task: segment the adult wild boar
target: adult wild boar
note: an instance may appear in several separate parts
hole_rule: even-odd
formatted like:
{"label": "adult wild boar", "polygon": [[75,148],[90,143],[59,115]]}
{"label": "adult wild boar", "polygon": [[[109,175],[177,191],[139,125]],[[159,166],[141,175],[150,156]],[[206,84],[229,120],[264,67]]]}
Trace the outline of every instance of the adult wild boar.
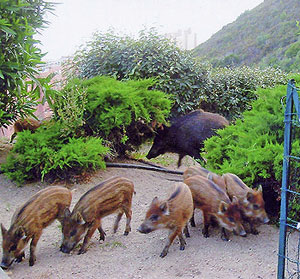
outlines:
{"label": "adult wild boar", "polygon": [[230,123],[222,116],[215,113],[206,112],[202,110],[196,110],[184,116],[179,117],[173,121],[170,127],[163,125],[154,138],[154,142],[147,156],[148,159],[154,158],[167,152],[171,152],[179,154],[178,167],[180,167],[182,158],[187,155],[191,156],[195,159],[203,159],[200,154],[200,150],[204,145],[203,143],[206,139],[211,137],[216,134],[215,129],[222,129]]}

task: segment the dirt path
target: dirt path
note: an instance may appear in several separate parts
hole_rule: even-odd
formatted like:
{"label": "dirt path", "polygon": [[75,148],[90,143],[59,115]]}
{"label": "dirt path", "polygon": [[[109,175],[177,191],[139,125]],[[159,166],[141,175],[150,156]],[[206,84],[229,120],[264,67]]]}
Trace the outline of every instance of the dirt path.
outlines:
{"label": "dirt path", "polygon": [[[162,259],[159,256],[165,244],[168,232],[164,230],[157,231],[146,235],[140,234],[136,230],[144,218],[147,209],[154,196],[165,198],[169,188],[174,182],[167,179],[181,179],[181,176],[133,169],[115,169],[111,168],[104,171],[97,171],[88,184],[75,185],[71,188],[76,190],[73,196],[71,209],[83,193],[103,180],[115,175],[121,175],[133,180],[135,186],[136,194],[133,199],[132,233],[124,237],[125,219],[121,220],[119,229],[116,234],[112,234],[112,227],[115,216],[109,216],[103,219],[103,227],[106,233],[106,242],[99,242],[99,233],[95,233],[86,254],[78,255],[76,251],[69,255],[61,253],[59,249],[61,238],[60,224],[56,222],[45,229],[37,247],[37,262],[33,267],[29,267],[28,262],[29,247],[25,249],[26,258],[22,263],[14,264],[8,274],[12,278],[28,278],[32,279],[53,278],[129,278],[170,279],[176,278],[225,279],[229,278],[252,279],[272,279],[276,278],[278,241],[278,229],[271,225],[264,225],[259,228],[260,232],[258,236],[250,235],[245,238],[231,235],[231,241],[225,242],[220,239],[219,230],[212,230],[210,238],[203,238],[201,231],[202,225],[200,211],[195,212],[197,228],[190,228],[191,238],[187,239],[187,245],[184,251],[179,251],[179,240],[175,241],[166,257]],[[41,183],[37,183],[18,188],[3,175],[0,175],[0,222],[9,227],[11,218],[16,208],[36,192],[49,185]],[[186,166],[181,166],[181,170],[185,170]]]}

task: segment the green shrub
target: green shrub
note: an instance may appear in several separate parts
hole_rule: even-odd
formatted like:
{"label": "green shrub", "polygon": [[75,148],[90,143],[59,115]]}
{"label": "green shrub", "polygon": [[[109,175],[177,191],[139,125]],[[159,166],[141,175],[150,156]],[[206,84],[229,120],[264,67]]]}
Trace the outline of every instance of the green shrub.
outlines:
{"label": "green shrub", "polygon": [[153,87],[156,82],[152,79],[133,81],[121,82],[112,78],[104,77],[96,77],[82,82],[82,85],[85,89],[87,93],[87,101],[85,115],[85,119],[86,125],[85,130],[90,132],[91,134],[99,136],[111,142],[116,152],[120,155],[124,155],[126,150],[131,150],[133,146],[138,146],[145,140],[154,134],[150,125],[154,122],[165,123],[166,119],[170,112],[171,102],[164,93],[157,90],[148,90],[148,88]]}
{"label": "green shrub", "polygon": [[106,33],[99,32],[95,33],[93,39],[75,54],[73,70],[78,77],[83,78],[89,78],[101,75],[107,75],[112,76],[120,80],[152,78],[158,78],[154,88],[171,95],[174,101],[172,111],[173,114],[182,114],[190,111],[198,107],[201,96],[201,90],[207,85],[207,66],[195,60],[188,51],[183,51],[176,46],[175,42],[158,34],[155,29],[141,31],[137,39],[127,36],[116,35],[113,31]]}
{"label": "green shrub", "polygon": [[62,131],[65,135],[74,136],[84,135],[84,131],[82,129],[85,123],[84,116],[87,101],[87,97],[86,90],[81,86],[81,81],[77,80],[69,81],[67,85],[63,87],[63,89],[59,91],[55,90],[48,90],[47,99],[48,103],[51,108],[53,112],[53,119],[60,123]]}
{"label": "green shrub", "polygon": [[209,89],[205,93],[205,97],[201,103],[201,107],[209,111],[220,113],[228,119],[234,119],[239,118],[244,111],[251,109],[251,102],[255,100],[257,96],[255,92],[256,88],[268,88],[273,87],[277,84],[285,84],[287,81],[287,75],[283,72],[277,69],[271,68],[270,67],[263,70],[256,68],[252,68],[245,66],[241,67],[235,68],[219,68],[211,69],[210,81],[207,87]]}
{"label": "green shrub", "polygon": [[[205,154],[202,155],[207,159],[207,167],[213,171],[221,174],[228,172],[234,173],[240,177],[250,187],[258,184],[271,185],[272,189],[278,194],[277,198],[279,198],[281,185],[284,135],[284,110],[280,101],[282,97],[286,95],[286,86],[278,86],[272,89],[260,89],[256,92],[258,99],[252,103],[252,110],[244,112],[243,116],[243,120],[237,120],[235,125],[231,125],[217,132],[219,136],[213,137],[205,141]],[[292,145],[293,155],[298,156],[300,148],[300,129],[295,129],[294,139]],[[299,216],[299,210],[295,201],[290,204],[290,216]],[[291,176],[299,177],[295,170],[299,170],[300,162],[293,162]],[[299,183],[293,183],[293,188],[300,190]]]}
{"label": "green shrub", "polygon": [[101,138],[75,138],[62,136],[61,124],[55,123],[46,128],[41,126],[35,133],[31,134],[29,130],[18,133],[18,139],[8,157],[7,162],[1,165],[1,169],[9,178],[13,180],[19,185],[23,184],[26,181],[41,179],[48,179],[52,180],[58,178],[67,180],[74,174],[79,174],[90,169],[105,168],[104,157],[109,151],[108,147],[103,147]]}
{"label": "green shrub", "polygon": [[[41,93],[41,83],[35,76],[37,72],[36,68],[41,62],[43,55],[37,44],[40,42],[33,38],[39,31],[47,26],[48,22],[44,20],[46,14],[53,11],[55,3],[47,1],[39,0],[31,1],[33,0],[1,0],[0,3],[0,67],[0,128],[9,126],[12,123],[20,116],[33,115]],[[28,93],[28,88],[32,89]]]}

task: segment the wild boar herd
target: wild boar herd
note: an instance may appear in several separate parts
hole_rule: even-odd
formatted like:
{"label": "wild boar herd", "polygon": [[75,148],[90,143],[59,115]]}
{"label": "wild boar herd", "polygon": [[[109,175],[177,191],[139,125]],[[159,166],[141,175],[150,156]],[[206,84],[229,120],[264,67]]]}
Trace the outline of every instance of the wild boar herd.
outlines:
{"label": "wild boar herd", "polygon": [[[37,243],[44,229],[57,218],[62,225],[62,243],[59,250],[67,254],[75,249],[82,238],[84,239],[78,253],[86,253],[89,241],[97,228],[99,232],[101,240],[105,240],[105,233],[101,225],[102,218],[113,213],[118,213],[112,231],[117,231],[122,215],[126,214],[126,224],[124,235],[128,235],[131,230],[132,204],[132,197],[135,192],[133,182],[124,177],[112,177],[86,192],[78,201],[71,212],[70,207],[72,196],[71,191],[63,187],[53,186],[48,187],[36,193],[24,204],[17,209],[13,216],[10,228],[8,230],[1,224],[3,255],[1,265],[2,269],[8,269],[14,261],[19,262],[25,257],[24,250],[30,240],[30,250],[29,265],[32,266],[36,260],[35,251]],[[191,225],[195,227],[194,211],[197,207],[203,214],[203,237],[209,237],[209,225],[219,225],[222,231],[221,238],[228,241],[226,230],[231,231],[242,236],[246,236],[248,231],[257,235],[256,223],[267,223],[269,220],[264,209],[264,201],[262,195],[262,189],[254,190],[246,186],[240,178],[233,174],[218,175],[200,167],[188,167],[183,176],[183,182],[177,182],[166,200],[160,200],[155,196],[147,211],[145,219],[139,227],[138,232],[146,234],[158,229],[167,228],[170,232],[167,242],[159,257],[165,257],[174,239],[178,236],[180,243],[180,250],[184,250],[186,243],[183,234],[189,238],[188,221],[191,220]]]}

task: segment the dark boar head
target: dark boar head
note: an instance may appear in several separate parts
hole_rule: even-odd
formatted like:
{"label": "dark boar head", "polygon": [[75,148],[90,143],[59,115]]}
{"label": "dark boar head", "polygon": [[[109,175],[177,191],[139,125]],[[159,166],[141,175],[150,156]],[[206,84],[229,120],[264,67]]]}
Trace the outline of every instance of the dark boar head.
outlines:
{"label": "dark boar head", "polygon": [[168,141],[169,143],[168,134],[169,127],[162,125],[162,126],[158,131],[154,139],[153,145],[152,146],[149,152],[146,157],[146,158],[151,159],[168,152],[169,146]]}

